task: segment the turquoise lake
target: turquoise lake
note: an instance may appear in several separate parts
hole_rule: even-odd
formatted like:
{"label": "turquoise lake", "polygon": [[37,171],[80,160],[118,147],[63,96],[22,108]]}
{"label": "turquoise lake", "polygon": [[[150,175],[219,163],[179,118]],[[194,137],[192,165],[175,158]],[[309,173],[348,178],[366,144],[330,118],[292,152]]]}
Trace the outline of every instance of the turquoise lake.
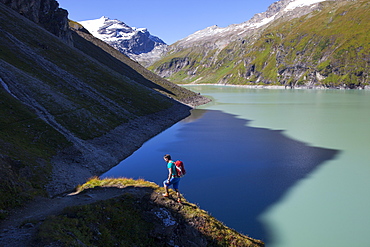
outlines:
{"label": "turquoise lake", "polygon": [[192,111],[192,115],[148,141],[138,151],[100,177],[120,177],[143,178],[161,185],[167,174],[166,167],[162,157],[167,153],[171,154],[174,160],[180,159],[184,161],[188,174],[180,182],[180,191],[188,201],[195,203],[228,226],[252,237],[263,240],[268,247],[310,247],[314,246],[333,247],[349,246],[364,247],[370,246],[369,234],[370,230],[370,91],[358,90],[254,89],[239,87],[215,86],[186,86],[192,90],[214,99],[213,101]]}

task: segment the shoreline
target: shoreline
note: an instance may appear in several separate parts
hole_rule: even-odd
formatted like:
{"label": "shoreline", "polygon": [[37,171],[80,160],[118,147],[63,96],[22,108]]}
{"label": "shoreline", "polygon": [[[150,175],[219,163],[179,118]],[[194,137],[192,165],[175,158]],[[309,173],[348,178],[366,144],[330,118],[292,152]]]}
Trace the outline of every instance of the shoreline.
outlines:
{"label": "shoreline", "polygon": [[238,87],[254,89],[295,89],[320,90],[370,90],[370,85],[363,86],[365,87],[363,88],[356,88],[352,89],[343,87],[329,88],[321,86],[314,87],[308,86],[298,86],[292,87],[288,86],[270,85],[241,85],[227,84],[207,83],[202,83],[198,84],[192,83],[188,83],[190,84],[176,84],[183,87],[190,86],[217,86],[234,87]]}
{"label": "shoreline", "polygon": [[176,101],[173,106],[163,111],[134,119],[117,127],[104,135],[87,141],[82,141],[82,145],[73,145],[59,152],[52,160],[53,168],[51,180],[46,186],[46,190],[49,196],[52,197],[74,190],[77,185],[85,183],[89,178],[101,175],[118,164],[137,150],[147,141],[191,114],[192,107]]}

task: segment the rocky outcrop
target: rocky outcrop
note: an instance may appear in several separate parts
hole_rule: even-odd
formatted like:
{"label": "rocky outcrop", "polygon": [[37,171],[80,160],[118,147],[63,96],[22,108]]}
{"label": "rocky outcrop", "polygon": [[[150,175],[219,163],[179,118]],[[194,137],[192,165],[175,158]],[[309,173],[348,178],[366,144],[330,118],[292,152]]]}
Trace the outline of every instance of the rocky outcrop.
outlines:
{"label": "rocky outcrop", "polygon": [[54,0],[0,0],[3,3],[7,5],[22,15],[34,22],[42,26],[50,32],[62,39],[66,44],[72,45],[72,38],[71,33],[69,29],[68,22],[68,13],[66,10],[59,8],[58,2]]}

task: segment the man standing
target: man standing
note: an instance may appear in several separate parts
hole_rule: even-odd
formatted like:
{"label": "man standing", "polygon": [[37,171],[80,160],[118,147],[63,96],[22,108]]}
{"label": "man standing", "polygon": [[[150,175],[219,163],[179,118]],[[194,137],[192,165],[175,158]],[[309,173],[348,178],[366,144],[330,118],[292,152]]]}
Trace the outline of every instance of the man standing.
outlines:
{"label": "man standing", "polygon": [[178,188],[179,188],[180,177],[177,176],[176,168],[175,164],[172,160],[171,156],[168,154],[167,153],[164,157],[164,159],[167,163],[168,175],[168,177],[163,183],[166,193],[162,195],[165,197],[169,197],[169,193],[168,188],[172,185],[174,190],[176,191],[178,199],[177,200],[180,204],[181,202],[181,198],[180,193]]}

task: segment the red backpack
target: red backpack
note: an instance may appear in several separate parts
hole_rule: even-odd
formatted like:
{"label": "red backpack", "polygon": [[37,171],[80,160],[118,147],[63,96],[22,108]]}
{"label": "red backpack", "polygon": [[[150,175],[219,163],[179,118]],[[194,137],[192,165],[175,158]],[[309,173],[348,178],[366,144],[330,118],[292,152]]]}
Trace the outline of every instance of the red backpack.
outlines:
{"label": "red backpack", "polygon": [[175,163],[174,161],[176,168],[177,175],[178,177],[182,177],[186,174],[186,170],[185,170],[183,162],[179,160],[178,159]]}

